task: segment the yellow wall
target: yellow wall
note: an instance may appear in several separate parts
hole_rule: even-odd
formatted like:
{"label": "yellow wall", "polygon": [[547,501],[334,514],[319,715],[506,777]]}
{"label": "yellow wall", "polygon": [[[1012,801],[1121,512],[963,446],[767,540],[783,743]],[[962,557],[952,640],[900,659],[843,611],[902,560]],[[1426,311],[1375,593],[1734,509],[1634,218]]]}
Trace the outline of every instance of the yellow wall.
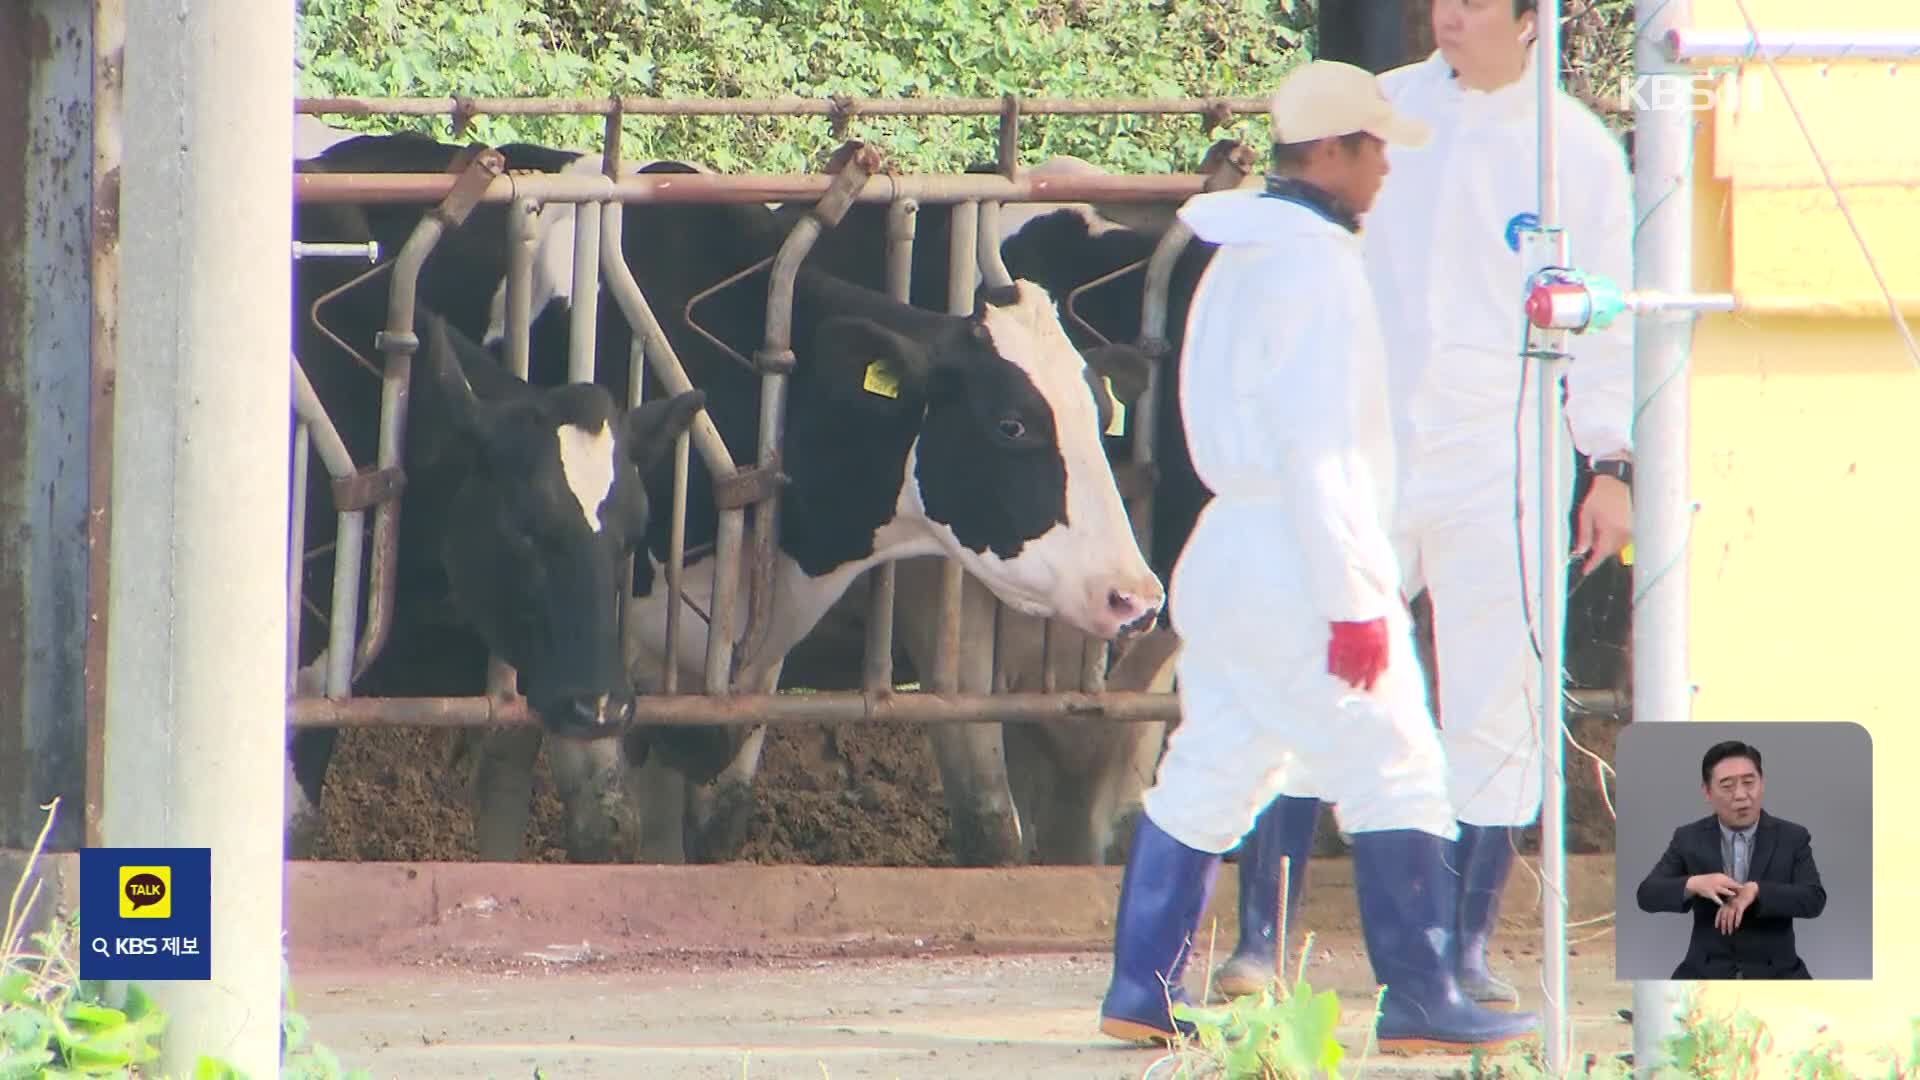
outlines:
{"label": "yellow wall", "polygon": [[[1920,872],[1909,855],[1920,801],[1903,765],[1920,747],[1920,696],[1912,687],[1920,654],[1920,480],[1920,359],[1909,351],[1792,113],[1764,63],[1740,70],[1742,107],[1721,107],[1696,142],[1696,288],[1739,293],[1747,312],[1704,317],[1697,326],[1692,385],[1692,485],[1699,508],[1691,544],[1691,662],[1698,689],[1693,718],[1705,721],[1857,720],[1872,732],[1874,755],[1874,980],[1806,985],[1710,984],[1709,1007],[1748,1007],[1774,1030],[1777,1060],[1768,1076],[1787,1076],[1786,1055],[1818,1038],[1840,1038],[1855,1068],[1886,1075],[1866,1054],[1877,1045],[1909,1046],[1909,1018],[1920,1012]],[[1909,324],[1920,329],[1920,147],[1907,125],[1920,111],[1920,63],[1827,65],[1779,61],[1793,98]],[[1912,0],[1744,0],[1762,30],[1895,30],[1916,24]],[[1695,26],[1744,31],[1746,24],[1732,0],[1694,0]]]}

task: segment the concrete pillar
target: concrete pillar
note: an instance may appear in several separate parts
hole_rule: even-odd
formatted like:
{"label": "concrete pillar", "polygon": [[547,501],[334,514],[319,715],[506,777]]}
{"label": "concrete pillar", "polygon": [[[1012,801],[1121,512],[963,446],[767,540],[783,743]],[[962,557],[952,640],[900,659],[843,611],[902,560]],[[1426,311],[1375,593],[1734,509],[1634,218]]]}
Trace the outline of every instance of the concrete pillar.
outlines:
{"label": "concrete pillar", "polygon": [[256,0],[126,0],[119,313],[102,838],[107,846],[202,846],[212,848],[212,981],[152,984],[155,996],[174,1018],[160,1072],[188,1076],[198,1054],[215,1054],[255,1077],[278,1074],[285,732],[286,577],[291,389],[289,365],[293,6]]}

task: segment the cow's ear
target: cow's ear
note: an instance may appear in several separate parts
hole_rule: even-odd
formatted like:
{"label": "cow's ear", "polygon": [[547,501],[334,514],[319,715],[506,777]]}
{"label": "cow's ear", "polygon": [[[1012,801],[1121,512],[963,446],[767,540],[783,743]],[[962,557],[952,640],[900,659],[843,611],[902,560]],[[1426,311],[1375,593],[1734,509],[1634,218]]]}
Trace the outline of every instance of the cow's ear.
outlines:
{"label": "cow's ear", "polygon": [[622,423],[627,455],[643,476],[667,455],[680,435],[688,431],[697,414],[705,406],[706,396],[704,390],[692,389],[677,395],[650,400],[628,410]]}
{"label": "cow's ear", "polygon": [[1083,350],[1082,354],[1087,366],[1089,381],[1097,385],[1102,375],[1111,380],[1113,394],[1121,404],[1132,407],[1147,388],[1153,363],[1142,350],[1130,344],[1114,343]]}
{"label": "cow's ear", "polygon": [[928,350],[921,344],[873,320],[854,316],[838,316],[825,320],[814,334],[819,365],[832,372],[832,382],[850,392],[876,399],[918,398],[924,393],[931,363]]}
{"label": "cow's ear", "polygon": [[467,437],[483,437],[485,428],[485,412],[457,357],[449,328],[444,318],[436,313],[423,313],[421,319],[426,345],[424,352],[426,373],[432,381],[445,405],[452,427],[459,435]]}

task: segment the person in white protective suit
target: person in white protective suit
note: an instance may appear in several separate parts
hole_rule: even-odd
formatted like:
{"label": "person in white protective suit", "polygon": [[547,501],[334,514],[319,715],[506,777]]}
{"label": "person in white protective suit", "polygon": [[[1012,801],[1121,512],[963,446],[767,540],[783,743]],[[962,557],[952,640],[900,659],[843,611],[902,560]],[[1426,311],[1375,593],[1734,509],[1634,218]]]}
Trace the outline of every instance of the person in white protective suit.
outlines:
{"label": "person in white protective suit", "polygon": [[[1379,78],[1394,106],[1434,127],[1435,138],[1423,148],[1393,148],[1391,174],[1368,218],[1365,244],[1392,370],[1401,474],[1393,534],[1408,597],[1430,591],[1437,654],[1438,714],[1461,835],[1451,861],[1459,886],[1459,977],[1464,992],[1478,1003],[1518,1005],[1517,988],[1489,973],[1486,952],[1515,853],[1513,834],[1538,816],[1543,750],[1537,732],[1538,680],[1538,385],[1520,354],[1523,342],[1521,229],[1533,227],[1538,204],[1535,0],[1434,0],[1431,18],[1438,50],[1425,60],[1383,73]],[[1565,412],[1574,445],[1591,461],[1594,477],[1571,537],[1588,573],[1631,540],[1632,323],[1623,317],[1605,332],[1571,336]],[[1592,112],[1564,92],[1556,102],[1560,206],[1572,266],[1627,285],[1632,279],[1632,186],[1622,147]],[[1240,947],[1216,977],[1228,993],[1249,993],[1274,976],[1275,946],[1288,940],[1273,928],[1283,860],[1294,907],[1321,807],[1308,781],[1297,774],[1262,817],[1241,853],[1242,925]],[[1565,566],[1552,566],[1555,583],[1564,582]],[[1560,490],[1573,491],[1570,467]],[[1569,505],[1548,508],[1566,520]]]}
{"label": "person in white protective suit", "polygon": [[1212,493],[1172,576],[1172,602],[1184,642],[1176,673],[1183,714],[1144,802],[1123,874],[1111,982],[1100,1011],[1102,1032],[1128,1041],[1166,1041],[1194,1030],[1171,1006],[1189,1000],[1180,983],[1224,852],[1241,841],[1297,760],[1331,802],[1352,843],[1365,937],[1376,975],[1387,987],[1377,1034],[1383,1049],[1427,1043],[1494,1048],[1531,1031],[1534,1018],[1480,1008],[1460,995],[1452,974],[1453,891],[1445,857],[1456,832],[1439,738],[1431,715],[1388,528],[1396,466],[1385,354],[1357,230],[1386,172],[1385,144],[1418,145],[1427,130],[1393,111],[1370,72],[1345,64],[1314,62],[1291,73],[1272,99],[1274,171],[1263,187],[1196,196],[1179,213],[1201,241],[1219,245],[1193,299],[1178,391],[1193,463]]}

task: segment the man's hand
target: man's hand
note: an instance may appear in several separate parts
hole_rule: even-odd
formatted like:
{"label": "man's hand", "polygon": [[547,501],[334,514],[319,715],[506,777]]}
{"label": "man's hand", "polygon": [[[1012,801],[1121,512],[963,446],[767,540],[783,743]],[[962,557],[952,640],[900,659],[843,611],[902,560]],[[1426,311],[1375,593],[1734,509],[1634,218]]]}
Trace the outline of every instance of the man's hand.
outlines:
{"label": "man's hand", "polygon": [[1333,622],[1328,655],[1328,672],[1355,687],[1371,691],[1387,667],[1389,647],[1385,618],[1362,622]]}
{"label": "man's hand", "polygon": [[1589,574],[1608,558],[1618,554],[1632,538],[1633,511],[1630,488],[1616,477],[1605,475],[1594,475],[1588,492],[1579,509],[1575,541],[1575,551],[1588,553],[1581,573]]}
{"label": "man's hand", "polygon": [[1756,882],[1749,882],[1739,886],[1731,900],[1723,904],[1715,919],[1715,926],[1724,934],[1730,934],[1738,928],[1745,912],[1757,896],[1758,886]]}
{"label": "man's hand", "polygon": [[1684,888],[1685,894],[1697,896],[1723,906],[1726,900],[1740,892],[1742,886],[1724,873],[1714,873],[1691,876],[1687,879]]}

